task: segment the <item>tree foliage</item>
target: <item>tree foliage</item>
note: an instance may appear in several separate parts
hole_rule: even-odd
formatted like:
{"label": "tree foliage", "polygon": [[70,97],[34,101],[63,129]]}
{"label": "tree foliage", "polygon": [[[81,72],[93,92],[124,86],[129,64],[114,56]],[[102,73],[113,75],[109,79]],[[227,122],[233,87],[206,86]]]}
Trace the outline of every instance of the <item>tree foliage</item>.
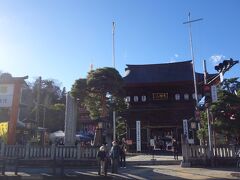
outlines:
{"label": "tree foliage", "polygon": [[229,140],[234,138],[238,138],[240,135],[240,98],[239,94],[236,93],[239,92],[240,86],[240,82],[236,80],[238,79],[237,78],[234,78],[230,79],[226,79],[222,82],[221,87],[221,88],[218,93],[218,101],[212,105],[211,110],[213,114],[214,118],[214,122],[213,126],[216,132],[222,134]]}
{"label": "tree foliage", "polygon": [[[66,97],[65,95],[66,91],[64,87],[61,91],[60,85],[56,81],[49,79],[45,79],[40,81],[40,79],[36,79],[32,84],[29,84],[31,91],[33,104],[32,105],[31,112],[29,118],[34,121],[36,117],[36,111],[38,107],[39,113],[39,119],[38,126],[43,126],[49,130],[50,132],[64,128],[65,110],[65,101]],[[38,98],[38,92],[39,94],[39,101]]]}
{"label": "tree foliage", "polygon": [[[218,101],[212,104],[210,108],[210,121],[212,121],[212,129],[215,133],[215,137],[221,137],[221,141],[227,139],[225,140],[230,141],[234,139],[239,139],[240,135],[240,93],[239,95],[240,89],[240,83],[237,78],[232,78],[230,79],[226,79],[219,85],[218,90]],[[208,129],[206,112],[202,112],[201,115],[201,129],[197,131],[199,139],[204,140],[202,141],[206,142],[208,138]]]}
{"label": "tree foliage", "polygon": [[201,121],[200,126],[201,127],[197,132],[197,136],[202,142],[202,144],[207,144],[208,140],[208,125],[207,116],[205,112],[201,112],[200,116],[201,118],[200,117]]}
{"label": "tree foliage", "polygon": [[113,109],[117,111],[121,111],[125,106],[124,99],[123,80],[119,72],[114,68],[106,67],[104,68],[100,68],[89,72],[86,80],[84,79],[80,79],[76,80],[73,86],[71,91],[73,96],[79,100],[81,105],[84,105],[89,112],[91,117],[95,119],[108,116],[111,110]]}

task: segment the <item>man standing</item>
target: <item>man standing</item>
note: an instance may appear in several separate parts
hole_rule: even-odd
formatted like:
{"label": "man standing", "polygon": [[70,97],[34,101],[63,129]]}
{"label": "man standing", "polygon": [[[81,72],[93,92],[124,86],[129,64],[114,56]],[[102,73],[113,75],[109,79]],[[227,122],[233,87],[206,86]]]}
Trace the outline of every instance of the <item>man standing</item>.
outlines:
{"label": "man standing", "polygon": [[115,141],[113,141],[112,144],[113,146],[111,147],[110,154],[112,169],[112,173],[118,173],[118,167],[119,159],[120,149],[117,142]]}

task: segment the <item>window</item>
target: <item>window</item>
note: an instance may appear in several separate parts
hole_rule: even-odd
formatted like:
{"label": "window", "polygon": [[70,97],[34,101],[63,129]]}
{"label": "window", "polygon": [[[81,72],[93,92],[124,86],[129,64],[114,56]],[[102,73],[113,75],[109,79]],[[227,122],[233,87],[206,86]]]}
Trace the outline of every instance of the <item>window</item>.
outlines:
{"label": "window", "polygon": [[140,98],[142,98],[142,102],[146,102],[146,96],[144,95]]}
{"label": "window", "polygon": [[131,98],[132,97],[128,96],[125,98],[125,102],[130,102]]}
{"label": "window", "polygon": [[184,100],[189,100],[189,94],[185,93],[184,96]]}
{"label": "window", "polygon": [[180,99],[180,94],[175,94],[175,100],[179,101]]}
{"label": "window", "polygon": [[138,96],[134,96],[134,102],[138,102]]}

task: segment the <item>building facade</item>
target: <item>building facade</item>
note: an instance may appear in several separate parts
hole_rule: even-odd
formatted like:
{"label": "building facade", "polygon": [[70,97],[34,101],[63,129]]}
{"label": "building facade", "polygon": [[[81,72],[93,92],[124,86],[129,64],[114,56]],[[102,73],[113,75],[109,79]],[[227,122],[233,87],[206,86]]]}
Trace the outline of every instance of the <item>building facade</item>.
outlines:
{"label": "building facade", "polygon": [[[131,140],[132,144],[129,148],[133,151],[146,151],[149,147],[150,139],[153,138],[156,140],[156,148],[167,150],[171,150],[171,140],[173,137],[179,140],[181,139],[181,135],[183,131],[183,120],[186,119],[188,120],[194,117],[196,101],[195,102],[192,64],[191,61],[185,61],[183,62],[160,64],[134,65],[127,65],[126,74],[124,78],[126,94],[126,100],[129,106],[125,114],[127,125],[127,139]],[[198,99],[201,99],[203,95],[202,88],[203,84],[203,74],[196,73],[197,86],[198,92]]]}

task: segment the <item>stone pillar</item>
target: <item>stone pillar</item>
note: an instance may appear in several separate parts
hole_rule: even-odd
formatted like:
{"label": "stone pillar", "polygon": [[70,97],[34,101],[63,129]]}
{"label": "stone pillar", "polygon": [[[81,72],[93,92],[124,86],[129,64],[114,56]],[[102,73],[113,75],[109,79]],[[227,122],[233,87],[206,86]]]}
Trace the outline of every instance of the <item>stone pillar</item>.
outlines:
{"label": "stone pillar", "polygon": [[181,163],[181,167],[191,167],[191,164],[189,160],[189,145],[188,145],[186,137],[181,136],[182,148],[182,155],[183,159]]}
{"label": "stone pillar", "polygon": [[77,107],[76,103],[74,99],[70,94],[71,93],[67,93],[66,99],[66,103],[65,120],[65,137],[64,141],[65,145],[75,145],[76,135],[76,111]]}

